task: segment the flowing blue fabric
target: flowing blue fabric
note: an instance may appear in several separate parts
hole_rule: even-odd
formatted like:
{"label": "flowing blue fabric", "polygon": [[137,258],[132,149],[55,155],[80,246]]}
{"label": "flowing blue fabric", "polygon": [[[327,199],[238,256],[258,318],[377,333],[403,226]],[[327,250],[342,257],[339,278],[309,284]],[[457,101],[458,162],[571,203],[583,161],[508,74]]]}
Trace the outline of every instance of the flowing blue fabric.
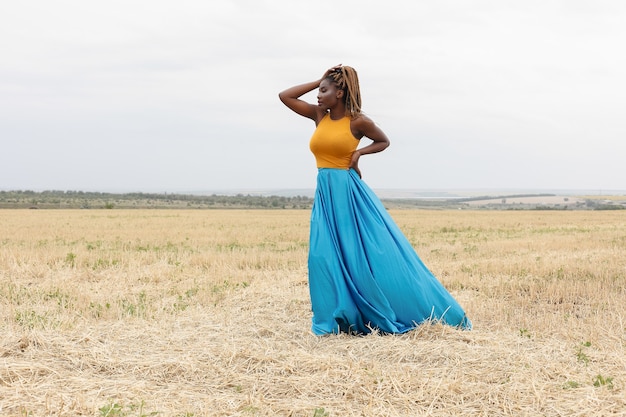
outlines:
{"label": "flowing blue fabric", "polygon": [[308,263],[309,273],[309,286],[313,312],[312,331],[317,335],[342,332],[360,334],[366,334],[375,329],[383,333],[404,333],[427,321],[438,321],[465,329],[471,329],[471,323],[458,303],[422,262],[408,240],[395,223],[378,198],[353,169],[319,168],[316,193],[311,215],[310,242]]}

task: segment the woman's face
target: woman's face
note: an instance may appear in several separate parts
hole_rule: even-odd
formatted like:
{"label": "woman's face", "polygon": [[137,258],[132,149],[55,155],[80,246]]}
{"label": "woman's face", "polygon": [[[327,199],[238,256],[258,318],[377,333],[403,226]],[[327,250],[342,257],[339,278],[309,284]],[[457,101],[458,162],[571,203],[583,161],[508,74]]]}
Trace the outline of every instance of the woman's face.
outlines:
{"label": "woman's face", "polygon": [[320,84],[317,96],[319,106],[326,110],[336,105],[340,100],[343,95],[343,91],[336,88],[336,84],[331,81],[327,79],[323,79]]}

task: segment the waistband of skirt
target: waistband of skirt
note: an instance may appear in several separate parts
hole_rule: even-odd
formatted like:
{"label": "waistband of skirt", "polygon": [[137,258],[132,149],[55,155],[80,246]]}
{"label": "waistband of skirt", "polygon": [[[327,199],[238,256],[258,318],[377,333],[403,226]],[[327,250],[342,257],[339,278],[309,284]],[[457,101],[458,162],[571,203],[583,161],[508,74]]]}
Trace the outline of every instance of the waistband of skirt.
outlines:
{"label": "waistband of skirt", "polygon": [[343,168],[345,167],[338,168],[340,167],[318,167],[318,171],[328,170],[339,171],[349,171],[352,169],[348,167]]}

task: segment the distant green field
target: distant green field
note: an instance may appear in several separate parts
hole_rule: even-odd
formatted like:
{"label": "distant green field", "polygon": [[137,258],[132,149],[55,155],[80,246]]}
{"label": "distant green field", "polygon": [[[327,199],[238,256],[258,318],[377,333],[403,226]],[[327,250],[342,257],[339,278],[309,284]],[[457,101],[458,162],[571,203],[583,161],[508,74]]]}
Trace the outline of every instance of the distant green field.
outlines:
{"label": "distant green field", "polygon": [[[314,198],[305,196],[251,195],[247,194],[227,195],[170,194],[166,193],[113,193],[70,191],[45,191],[39,192],[24,190],[20,191],[0,191],[0,209],[191,209],[311,209]],[[391,197],[381,198],[387,209],[467,209],[532,210],[536,209],[601,210],[626,209],[626,196],[567,196],[551,194],[523,194],[477,195],[461,197],[448,196],[448,198],[438,197],[434,194],[430,197],[410,198]]]}

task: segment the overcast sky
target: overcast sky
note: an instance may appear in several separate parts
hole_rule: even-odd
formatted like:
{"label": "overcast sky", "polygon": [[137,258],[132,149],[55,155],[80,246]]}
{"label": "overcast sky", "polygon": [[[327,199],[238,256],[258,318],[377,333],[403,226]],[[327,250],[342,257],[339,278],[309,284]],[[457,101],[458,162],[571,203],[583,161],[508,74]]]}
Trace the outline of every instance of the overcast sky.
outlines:
{"label": "overcast sky", "polygon": [[[620,0],[506,1],[436,0],[307,2],[290,0],[143,0],[71,1],[27,0],[2,3],[0,16],[0,189],[174,192],[209,190],[315,188],[316,167],[307,145],[315,125],[284,107],[276,95],[287,87],[319,78],[328,67],[340,63],[355,67],[360,75],[364,111],[388,134],[392,144],[385,152],[360,158],[364,180],[375,189],[626,189],[626,2]],[[304,97],[314,103],[314,93]]]}

